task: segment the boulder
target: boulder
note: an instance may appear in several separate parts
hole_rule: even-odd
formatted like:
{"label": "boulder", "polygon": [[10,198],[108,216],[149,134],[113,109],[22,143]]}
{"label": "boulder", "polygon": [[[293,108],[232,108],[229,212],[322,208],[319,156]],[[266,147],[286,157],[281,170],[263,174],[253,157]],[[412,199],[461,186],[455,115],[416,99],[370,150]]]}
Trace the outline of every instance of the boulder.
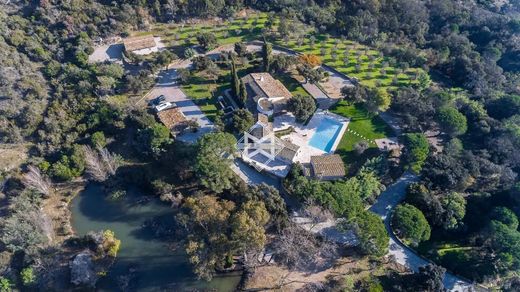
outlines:
{"label": "boulder", "polygon": [[98,277],[96,273],[94,264],[92,258],[94,257],[90,251],[86,250],[76,255],[70,263],[71,283],[78,286],[84,286],[95,287]]}

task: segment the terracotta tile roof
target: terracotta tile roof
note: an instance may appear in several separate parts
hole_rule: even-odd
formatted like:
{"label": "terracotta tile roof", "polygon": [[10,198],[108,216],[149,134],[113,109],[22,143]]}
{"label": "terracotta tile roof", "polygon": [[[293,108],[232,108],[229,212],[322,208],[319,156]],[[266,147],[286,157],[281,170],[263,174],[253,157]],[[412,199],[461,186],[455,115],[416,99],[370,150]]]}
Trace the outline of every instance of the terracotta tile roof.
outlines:
{"label": "terracotta tile roof", "polygon": [[338,154],[334,154],[330,155],[312,156],[311,157],[310,163],[315,177],[340,177],[345,176],[345,167],[343,162],[341,158]]}
{"label": "terracotta tile roof", "polygon": [[156,114],[158,115],[160,121],[169,129],[175,132],[179,132],[183,130],[187,125],[186,124],[187,120],[183,113],[177,108],[170,108],[172,109],[167,109],[160,112]]}
{"label": "terracotta tile roof", "polygon": [[256,84],[265,94],[268,98],[281,97],[289,98],[293,96],[287,89],[280,81],[275,79],[268,73],[251,73],[250,75]]}
{"label": "terracotta tile roof", "polygon": [[156,46],[156,43],[153,36],[151,35],[146,35],[148,36],[133,37],[127,38],[123,40],[123,42],[126,51],[134,51],[143,49],[147,48],[151,48]]}

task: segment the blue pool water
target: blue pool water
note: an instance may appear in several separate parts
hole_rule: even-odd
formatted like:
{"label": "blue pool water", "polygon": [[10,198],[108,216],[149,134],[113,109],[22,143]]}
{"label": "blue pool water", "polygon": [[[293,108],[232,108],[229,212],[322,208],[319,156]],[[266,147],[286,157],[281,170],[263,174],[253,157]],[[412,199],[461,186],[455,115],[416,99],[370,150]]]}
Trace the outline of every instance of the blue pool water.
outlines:
{"label": "blue pool water", "polygon": [[329,118],[323,118],[317,128],[316,131],[309,142],[310,146],[314,147],[326,152],[330,152],[340,132],[342,127],[342,123]]}

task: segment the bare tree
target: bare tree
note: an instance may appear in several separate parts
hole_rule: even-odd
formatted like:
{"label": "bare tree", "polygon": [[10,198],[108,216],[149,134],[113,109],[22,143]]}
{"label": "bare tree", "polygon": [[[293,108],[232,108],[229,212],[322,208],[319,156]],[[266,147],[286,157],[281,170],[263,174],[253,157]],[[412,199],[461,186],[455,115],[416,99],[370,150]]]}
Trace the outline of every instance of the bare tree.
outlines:
{"label": "bare tree", "polygon": [[41,173],[40,169],[36,166],[30,165],[28,168],[28,172],[24,174],[23,181],[24,185],[28,188],[32,189],[46,196],[50,195],[52,189],[52,185],[48,177]]}
{"label": "bare tree", "polygon": [[310,232],[301,228],[295,224],[289,224],[276,239],[273,243],[274,254],[276,262],[280,263],[292,270],[297,270],[310,271],[322,268],[331,264],[337,253],[337,246],[332,242],[325,240],[319,240]]}
{"label": "bare tree", "polygon": [[84,150],[86,167],[86,172],[93,180],[98,181],[104,181],[109,176],[103,162],[99,154],[89,146],[84,146]]}
{"label": "bare tree", "polygon": [[97,151],[88,146],[84,146],[85,159],[86,165],[86,170],[90,177],[97,181],[104,181],[110,176],[115,174],[117,170],[121,163],[121,159],[118,155],[111,153],[105,148],[98,148]]}
{"label": "bare tree", "polygon": [[331,220],[335,219],[334,218],[333,214],[327,209],[321,206],[315,204],[311,201],[310,201],[306,203],[301,212],[302,216],[310,219],[311,226],[310,227],[309,231],[311,231],[317,224]]}
{"label": "bare tree", "polygon": [[115,174],[121,163],[121,159],[118,155],[111,153],[105,148],[99,148],[98,150],[101,158],[104,164],[106,169],[110,175],[115,175]]}

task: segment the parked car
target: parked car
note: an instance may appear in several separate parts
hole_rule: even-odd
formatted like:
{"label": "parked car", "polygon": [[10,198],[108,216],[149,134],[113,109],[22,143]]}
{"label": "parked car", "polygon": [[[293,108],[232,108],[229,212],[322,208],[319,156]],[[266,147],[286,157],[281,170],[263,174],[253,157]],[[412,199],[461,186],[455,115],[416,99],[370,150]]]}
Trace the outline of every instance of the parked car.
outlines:
{"label": "parked car", "polygon": [[156,106],[164,102],[165,100],[165,96],[163,95],[161,95],[149,101],[149,106]]}
{"label": "parked car", "polygon": [[161,103],[156,106],[155,107],[155,111],[158,112],[175,107],[175,104],[171,102],[164,102],[162,103]]}

